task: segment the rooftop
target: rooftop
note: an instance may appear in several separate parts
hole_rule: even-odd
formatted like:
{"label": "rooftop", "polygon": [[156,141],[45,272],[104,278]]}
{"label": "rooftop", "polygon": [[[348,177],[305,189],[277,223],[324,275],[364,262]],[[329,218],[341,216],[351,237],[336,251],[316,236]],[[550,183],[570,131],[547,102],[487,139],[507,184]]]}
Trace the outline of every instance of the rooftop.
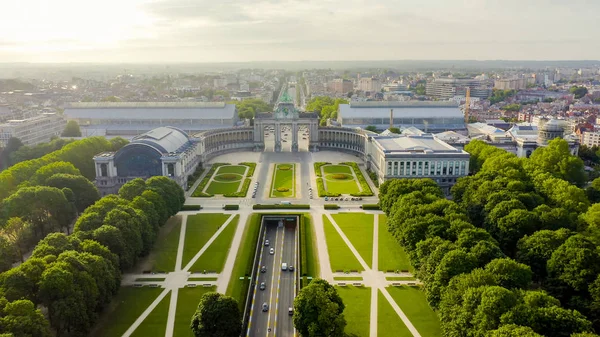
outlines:
{"label": "rooftop", "polygon": [[191,138],[183,131],[173,127],[160,127],[133,138],[131,142],[126,146],[133,146],[137,144],[142,144],[151,146],[163,154],[181,152],[180,149],[185,147]]}
{"label": "rooftop", "polygon": [[415,101],[401,102],[378,101],[374,102],[353,102],[349,104],[339,104],[339,115],[343,118],[390,118],[390,109],[393,109],[394,118],[460,118],[464,118],[462,112],[455,103],[447,101],[445,102],[425,102]]}
{"label": "rooftop", "polygon": [[115,119],[128,120],[135,119],[140,120],[163,119],[228,119],[235,118],[236,108],[234,104],[226,104],[222,102],[121,102],[85,102],[83,103],[71,103],[65,107],[64,114],[71,119]]}
{"label": "rooftop", "polygon": [[377,142],[381,147],[385,153],[392,154],[412,154],[416,153],[429,154],[437,153],[452,154],[461,154],[466,152],[459,150],[430,134],[424,134],[422,135],[394,135],[373,137],[373,141]]}

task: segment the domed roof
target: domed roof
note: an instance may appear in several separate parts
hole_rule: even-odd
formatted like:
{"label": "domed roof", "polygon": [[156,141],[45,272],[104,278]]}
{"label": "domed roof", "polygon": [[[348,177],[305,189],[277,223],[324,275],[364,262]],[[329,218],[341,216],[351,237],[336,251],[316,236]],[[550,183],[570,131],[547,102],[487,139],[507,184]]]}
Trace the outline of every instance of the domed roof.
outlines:
{"label": "domed roof", "polygon": [[175,152],[188,142],[190,139],[188,135],[183,131],[174,127],[159,127],[141,135],[135,137],[126,147],[138,145],[144,145],[152,147],[162,154]]}
{"label": "domed roof", "polygon": [[546,123],[542,125],[540,129],[543,131],[562,131],[564,130],[563,123],[564,122],[556,119],[551,119]]}

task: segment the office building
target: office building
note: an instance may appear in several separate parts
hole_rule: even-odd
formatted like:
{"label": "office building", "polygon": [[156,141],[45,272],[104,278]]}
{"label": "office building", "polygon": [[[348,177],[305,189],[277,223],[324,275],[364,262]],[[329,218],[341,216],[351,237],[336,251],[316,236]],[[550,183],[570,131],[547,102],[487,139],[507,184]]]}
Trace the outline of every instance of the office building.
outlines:
{"label": "office building", "polygon": [[484,99],[489,97],[491,94],[491,89],[485,86],[481,81],[473,79],[440,78],[426,84],[426,95],[440,99],[450,99],[456,96],[466,96],[466,88],[470,88],[470,96]]}
{"label": "office building", "polygon": [[328,91],[331,92],[339,94],[344,94],[353,91],[353,85],[352,81],[345,79],[334,79],[328,83]]}
{"label": "office building", "polygon": [[511,79],[499,79],[494,81],[494,88],[500,90],[517,90],[526,89],[529,82],[529,78],[513,78]]}
{"label": "office building", "polygon": [[378,79],[373,77],[370,77],[366,78],[360,78],[358,84],[358,89],[364,92],[379,92],[381,89],[381,81]]}
{"label": "office building", "polygon": [[55,113],[44,113],[31,118],[15,120],[8,120],[6,123],[0,124],[0,147],[5,147],[9,139],[13,137],[18,138],[25,146],[31,146],[50,141],[52,137],[57,137],[63,132],[66,125],[66,121],[62,116]]}

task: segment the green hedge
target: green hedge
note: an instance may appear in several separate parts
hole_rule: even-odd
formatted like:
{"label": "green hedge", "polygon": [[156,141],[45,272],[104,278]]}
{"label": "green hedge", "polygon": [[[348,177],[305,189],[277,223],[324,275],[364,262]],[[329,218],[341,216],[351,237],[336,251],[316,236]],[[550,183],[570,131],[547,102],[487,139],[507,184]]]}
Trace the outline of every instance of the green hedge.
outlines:
{"label": "green hedge", "polygon": [[204,168],[201,167],[199,164],[193,174],[188,176],[187,185],[186,191],[187,190],[189,190],[194,184],[197,180],[202,174],[204,172]]}
{"label": "green hedge", "polygon": [[181,209],[181,211],[191,211],[200,210],[202,209],[201,205],[183,205]]}
{"label": "green hedge", "polygon": [[363,204],[362,207],[363,210],[380,210],[380,208],[379,204]]}
{"label": "green hedge", "polygon": [[249,167],[249,169],[247,173],[246,177],[249,177],[247,178],[253,177],[255,171],[256,165],[256,163],[252,162],[241,162],[243,163],[239,163],[239,165],[244,165]]}
{"label": "green hedge", "polygon": [[342,194],[338,193],[331,193],[326,191],[324,187],[323,178],[317,178],[317,183],[318,193],[319,197],[338,197]]}
{"label": "green hedge", "polygon": [[322,166],[332,164],[328,162],[315,162],[314,164],[314,168],[316,176],[318,177],[322,177],[321,168]]}
{"label": "green hedge", "polygon": [[325,204],[324,207],[324,209],[332,209],[336,210],[340,208],[340,206],[336,204]]}
{"label": "green hedge", "polygon": [[191,196],[194,197],[212,197],[213,195],[211,194],[202,192],[210,180],[214,173],[218,168],[218,167],[226,165],[231,165],[228,163],[215,163],[207,173]]}
{"label": "green hedge", "polygon": [[293,204],[289,205],[275,204],[255,204],[254,206],[253,204],[253,209],[310,209],[310,205],[306,204]]}
{"label": "green hedge", "polygon": [[226,204],[228,205],[224,205],[223,209],[226,210],[239,210],[239,205],[235,204]]}
{"label": "green hedge", "polygon": [[371,180],[376,187],[379,187],[379,181],[376,173],[368,169],[367,172]]}
{"label": "green hedge", "polygon": [[357,163],[353,162],[344,162],[340,164],[351,166],[354,170],[359,182],[362,189],[362,192],[359,193],[351,194],[351,196],[373,196],[373,192],[359,167]]}
{"label": "green hedge", "polygon": [[240,191],[240,192],[225,194],[222,196],[227,197],[245,197],[247,193],[250,186],[251,180],[250,178],[246,178],[244,181],[244,182]]}

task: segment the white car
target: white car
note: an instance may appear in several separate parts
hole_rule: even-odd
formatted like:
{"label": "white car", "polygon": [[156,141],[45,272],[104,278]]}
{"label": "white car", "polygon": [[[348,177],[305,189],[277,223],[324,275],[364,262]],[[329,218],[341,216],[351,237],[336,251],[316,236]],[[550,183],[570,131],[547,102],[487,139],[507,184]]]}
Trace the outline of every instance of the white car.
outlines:
{"label": "white car", "polygon": [[269,246],[270,243],[268,239],[266,240],[265,240],[264,244],[265,246]]}
{"label": "white car", "polygon": [[270,253],[269,251],[270,255],[274,255],[275,251],[274,248],[270,248]]}

